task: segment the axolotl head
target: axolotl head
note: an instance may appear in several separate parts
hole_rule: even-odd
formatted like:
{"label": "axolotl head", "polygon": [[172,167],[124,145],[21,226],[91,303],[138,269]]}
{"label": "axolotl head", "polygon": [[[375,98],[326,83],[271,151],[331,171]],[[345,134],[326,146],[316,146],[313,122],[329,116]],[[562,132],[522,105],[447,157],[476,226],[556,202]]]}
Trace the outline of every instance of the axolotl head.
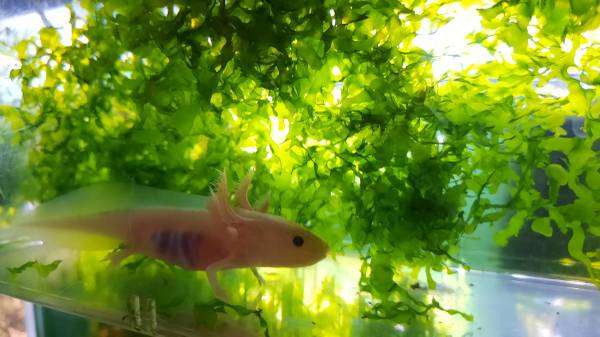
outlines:
{"label": "axolotl head", "polygon": [[258,267],[301,267],[311,265],[325,258],[328,251],[328,245],[317,236],[301,226],[278,216],[251,210],[241,210],[241,214],[246,220],[240,231],[240,237],[242,253],[246,262]]}

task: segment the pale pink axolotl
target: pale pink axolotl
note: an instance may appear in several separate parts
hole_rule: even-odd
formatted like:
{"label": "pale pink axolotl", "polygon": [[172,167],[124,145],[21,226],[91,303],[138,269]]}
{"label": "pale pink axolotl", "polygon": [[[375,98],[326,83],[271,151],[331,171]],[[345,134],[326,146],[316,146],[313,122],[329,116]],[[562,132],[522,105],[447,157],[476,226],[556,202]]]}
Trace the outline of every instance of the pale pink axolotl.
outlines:
{"label": "pale pink axolotl", "polygon": [[[255,209],[248,203],[247,194],[250,184],[250,177],[245,178],[236,194],[240,206],[235,208],[230,205],[229,200],[226,175],[224,174],[211,198],[204,198],[206,204],[195,207],[175,207],[156,201],[142,207],[127,207],[127,201],[121,201],[122,207],[113,206],[91,212],[64,212],[58,215],[51,210],[76,205],[81,199],[95,198],[83,189],[63,196],[61,202],[53,201],[40,205],[33,215],[22,217],[15,226],[24,229],[53,229],[71,232],[75,230],[107,236],[115,239],[123,248],[112,254],[112,262],[117,263],[131,254],[142,254],[192,270],[205,270],[215,295],[221,298],[227,297],[218,282],[216,271],[234,268],[250,268],[261,282],[263,282],[255,267],[300,267],[314,264],[326,256],[329,247],[324,241],[301,226],[278,216],[265,213],[266,205]],[[115,200],[122,194],[111,187],[105,198]],[[145,187],[136,187],[138,191],[145,189],[155,194],[157,190]],[[42,240],[52,242],[47,231]],[[150,192],[137,193],[138,200]]]}

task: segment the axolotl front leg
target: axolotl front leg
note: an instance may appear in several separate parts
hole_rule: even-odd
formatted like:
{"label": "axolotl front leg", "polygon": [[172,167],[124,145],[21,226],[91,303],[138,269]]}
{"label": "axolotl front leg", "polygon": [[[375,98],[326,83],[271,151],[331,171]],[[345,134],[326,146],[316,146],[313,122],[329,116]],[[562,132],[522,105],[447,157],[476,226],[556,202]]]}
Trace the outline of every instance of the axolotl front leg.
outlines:
{"label": "axolotl front leg", "polygon": [[216,298],[226,301],[228,300],[226,293],[219,283],[217,273],[220,270],[230,268],[231,257],[226,258],[226,259],[216,262],[212,264],[206,268],[207,278],[211,287]]}
{"label": "axolotl front leg", "polygon": [[149,254],[187,269],[206,271],[208,280],[216,297],[225,300],[227,296],[218,281],[217,272],[224,269],[241,267],[238,262],[239,234],[238,228],[245,220],[238,215],[229,204],[227,181],[224,173],[215,192],[207,205],[207,209],[190,216],[190,221],[180,230],[173,232],[173,227],[166,226],[159,231],[152,234],[150,238],[150,248],[154,250]]}
{"label": "axolotl front leg", "polygon": [[[123,247],[113,253],[110,258],[114,264],[120,263],[123,259],[132,254],[139,253],[171,263],[192,270],[205,270],[210,284],[216,296],[223,299],[227,296],[218,282],[217,271],[225,269],[244,267],[239,260],[238,249],[240,247],[238,227],[248,220],[237,214],[229,204],[226,178],[224,174],[216,191],[207,205],[207,209],[202,211],[157,210],[144,212],[133,215],[128,237]],[[237,195],[243,198],[241,202],[243,208],[252,209],[248,202],[246,195],[250,182],[248,176],[241,185]],[[251,267],[253,272],[262,284],[262,279],[254,267],[250,266],[245,267]]]}
{"label": "axolotl front leg", "polygon": [[[224,291],[218,282],[217,271],[231,268],[240,267],[237,254],[237,250],[239,238],[238,226],[244,223],[247,220],[236,214],[229,204],[228,197],[227,179],[224,172],[217,189],[209,206],[209,211],[213,218],[214,223],[221,223],[229,239],[230,254],[225,258],[219,261],[214,262],[206,268],[207,277],[216,297],[223,299],[227,297]],[[255,210],[248,201],[247,195],[251,182],[252,175],[248,174],[243,180],[236,194],[236,196],[242,208],[249,210]],[[261,285],[264,284],[264,280],[258,272],[256,267],[250,266],[251,270]],[[268,206],[268,200],[265,200],[260,207],[260,211],[264,212]]]}
{"label": "axolotl front leg", "polygon": [[[226,224],[226,230],[232,239],[231,241],[237,244],[239,234],[237,230],[237,225],[242,224],[246,219],[236,214],[229,204],[228,199],[228,191],[226,174],[224,173],[218,185],[217,191],[213,196],[213,201],[210,208],[212,214],[216,217],[215,222],[220,222]],[[209,281],[217,297],[221,298],[225,298],[225,294],[218,282],[216,271],[233,267],[238,267],[236,261],[236,250],[232,249],[231,255],[224,259],[213,264],[206,269]],[[251,211],[266,212],[269,205],[269,199],[264,197],[257,208],[253,207],[248,200],[248,192],[251,186],[253,174],[249,173],[241,182],[235,195],[241,208]],[[250,266],[251,271],[261,285],[264,285],[265,281],[258,271],[256,267]]]}

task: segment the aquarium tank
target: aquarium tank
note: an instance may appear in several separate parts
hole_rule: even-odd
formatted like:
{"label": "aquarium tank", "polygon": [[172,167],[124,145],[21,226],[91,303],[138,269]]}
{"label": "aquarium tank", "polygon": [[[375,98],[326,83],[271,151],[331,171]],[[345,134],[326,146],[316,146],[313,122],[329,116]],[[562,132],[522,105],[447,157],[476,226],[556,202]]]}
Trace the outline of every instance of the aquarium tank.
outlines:
{"label": "aquarium tank", "polygon": [[[48,307],[148,335],[181,336],[351,337],[368,336],[598,336],[600,323],[600,3],[596,0],[315,0],[301,1],[263,0],[31,1],[0,1],[0,105],[0,292]],[[327,257],[309,266],[260,267],[252,264],[218,272],[218,282],[227,296],[218,296],[209,272],[174,264],[167,259],[136,252],[114,259],[123,244],[93,250],[102,239],[82,235],[98,227],[83,219],[62,233],[64,245],[52,245],[45,231],[58,221],[54,215],[92,216],[116,209],[135,209],[127,195],[150,207],[179,207],[198,211],[217,195],[235,214],[251,214],[243,205],[262,207],[271,220],[294,222],[328,245]],[[96,194],[96,187],[119,183],[151,194],[125,194],[119,188]],[[287,254],[276,244],[253,240],[252,244],[274,257]],[[38,211],[38,228],[21,227],[21,215]],[[250,176],[249,205],[238,192]],[[91,324],[89,335],[106,336],[107,331]],[[103,217],[102,225],[114,227],[117,220]],[[226,174],[229,189],[224,194],[220,180]],[[223,246],[215,241],[211,245],[218,252]]]}

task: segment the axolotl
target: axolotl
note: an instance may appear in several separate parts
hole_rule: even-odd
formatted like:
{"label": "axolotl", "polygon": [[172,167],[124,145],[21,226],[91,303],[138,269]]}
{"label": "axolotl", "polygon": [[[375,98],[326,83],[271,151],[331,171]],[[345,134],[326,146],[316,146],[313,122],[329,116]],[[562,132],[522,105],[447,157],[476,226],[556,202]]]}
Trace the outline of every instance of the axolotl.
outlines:
{"label": "axolotl", "polygon": [[[110,259],[116,264],[132,254],[142,254],[186,269],[206,271],[208,280],[216,296],[223,299],[227,297],[218,282],[217,271],[234,268],[250,268],[262,284],[256,267],[301,267],[311,265],[323,259],[329,250],[327,244],[317,236],[301,226],[278,216],[266,213],[267,203],[258,208],[253,208],[248,201],[247,194],[251,182],[250,175],[242,181],[236,195],[239,204],[236,208],[230,204],[226,176],[224,172],[211,197],[196,196],[129,184],[101,184],[82,188],[40,205],[27,214],[16,219],[14,227],[47,244],[82,249],[104,249],[118,245],[122,248],[114,251]],[[77,233],[86,233],[95,237],[86,241],[78,238]]]}

